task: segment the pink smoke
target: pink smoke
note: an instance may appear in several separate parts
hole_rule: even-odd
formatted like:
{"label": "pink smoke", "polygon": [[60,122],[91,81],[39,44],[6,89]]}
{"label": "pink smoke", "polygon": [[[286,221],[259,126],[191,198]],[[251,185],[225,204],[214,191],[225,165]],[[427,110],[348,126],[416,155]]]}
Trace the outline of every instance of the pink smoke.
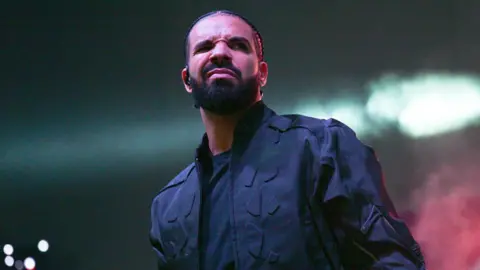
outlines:
{"label": "pink smoke", "polygon": [[429,176],[424,186],[415,192],[414,196],[417,212],[417,220],[412,228],[412,232],[422,247],[427,263],[427,269],[438,270],[461,270],[480,269],[480,169],[477,164],[469,167],[464,165],[444,166],[437,172]]}

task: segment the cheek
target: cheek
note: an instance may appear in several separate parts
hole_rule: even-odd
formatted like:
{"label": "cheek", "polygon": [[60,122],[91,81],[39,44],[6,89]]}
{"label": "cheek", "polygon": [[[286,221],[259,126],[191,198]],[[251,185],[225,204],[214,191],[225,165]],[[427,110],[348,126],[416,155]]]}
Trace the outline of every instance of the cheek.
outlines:
{"label": "cheek", "polygon": [[250,77],[258,73],[258,63],[254,61],[248,60],[250,61],[245,61],[243,65],[242,66],[242,74],[244,78],[246,77]]}
{"label": "cheek", "polygon": [[202,61],[204,60],[196,58],[191,58],[189,62],[189,73],[191,77],[198,81],[202,81],[202,66],[204,65]]}
{"label": "cheek", "polygon": [[189,72],[190,78],[194,80],[198,83],[203,83],[204,79],[203,80],[201,69],[200,69],[196,67],[189,67]]}

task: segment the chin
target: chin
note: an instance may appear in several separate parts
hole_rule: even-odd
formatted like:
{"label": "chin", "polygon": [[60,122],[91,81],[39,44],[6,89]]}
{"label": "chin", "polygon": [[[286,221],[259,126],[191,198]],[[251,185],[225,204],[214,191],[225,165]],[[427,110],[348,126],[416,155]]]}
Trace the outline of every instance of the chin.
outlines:
{"label": "chin", "polygon": [[237,84],[235,80],[236,79],[230,78],[219,78],[217,79],[213,79],[210,83],[209,85],[210,87],[215,86],[236,86]]}

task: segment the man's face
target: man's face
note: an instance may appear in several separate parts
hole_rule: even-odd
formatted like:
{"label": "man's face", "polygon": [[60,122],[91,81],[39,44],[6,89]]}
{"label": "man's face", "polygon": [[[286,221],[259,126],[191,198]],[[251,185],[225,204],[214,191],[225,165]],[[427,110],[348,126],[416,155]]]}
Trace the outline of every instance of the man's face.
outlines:
{"label": "man's face", "polygon": [[202,19],[191,30],[188,41],[188,71],[184,69],[181,73],[184,79],[189,72],[190,80],[190,85],[185,85],[187,91],[191,93],[197,105],[215,114],[224,115],[232,114],[247,108],[259,99],[259,88],[265,84],[268,69],[266,63],[259,61],[254,44],[254,33],[250,26],[239,18],[232,16],[219,14]]}

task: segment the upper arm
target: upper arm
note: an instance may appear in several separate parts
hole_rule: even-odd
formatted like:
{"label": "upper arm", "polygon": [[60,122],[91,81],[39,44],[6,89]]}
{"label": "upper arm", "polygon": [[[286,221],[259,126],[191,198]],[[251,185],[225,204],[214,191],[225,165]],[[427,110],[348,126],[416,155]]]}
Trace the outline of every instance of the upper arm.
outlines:
{"label": "upper arm", "polygon": [[399,267],[403,269],[424,269],[423,258],[418,245],[412,236],[406,224],[397,218],[395,210],[383,184],[382,170],[373,150],[362,143],[351,129],[339,122],[333,122],[325,131],[320,148],[316,155],[319,165],[327,169],[322,172],[329,177],[319,177],[319,181],[324,181],[323,185],[316,185],[323,188],[318,191],[323,204],[327,210],[326,216],[334,232],[341,243],[341,251],[348,256],[343,256],[342,261],[353,266],[367,266],[374,269],[389,269]]}

